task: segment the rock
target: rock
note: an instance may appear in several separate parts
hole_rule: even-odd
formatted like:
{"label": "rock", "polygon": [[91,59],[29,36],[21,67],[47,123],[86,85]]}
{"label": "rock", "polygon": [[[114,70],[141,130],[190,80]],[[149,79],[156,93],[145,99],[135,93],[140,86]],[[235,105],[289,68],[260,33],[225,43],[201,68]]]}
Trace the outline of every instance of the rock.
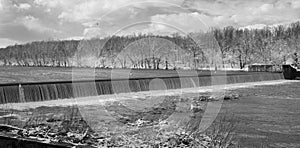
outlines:
{"label": "rock", "polygon": [[171,137],[173,138],[169,138],[168,141],[169,146],[174,147],[180,144],[179,140],[177,138]]}
{"label": "rock", "polygon": [[232,94],[233,99],[239,99],[240,97],[240,95],[238,94]]}
{"label": "rock", "polygon": [[75,137],[75,134],[71,132],[67,132],[67,137]]}
{"label": "rock", "polygon": [[201,102],[199,101],[203,102],[218,101],[221,97],[222,96],[213,95],[211,96],[201,96],[194,98],[193,97],[193,102]]}
{"label": "rock", "polygon": [[44,138],[43,143],[50,143],[52,141],[49,139],[45,139]]}
{"label": "rock", "polygon": [[50,132],[46,134],[51,137],[55,137],[56,135],[56,133],[55,133]]}
{"label": "rock", "polygon": [[119,117],[118,121],[124,124],[130,123],[131,122],[131,118],[127,117]]}
{"label": "rock", "polygon": [[228,94],[224,96],[224,100],[232,100],[239,99],[240,95],[239,97],[239,94],[231,93],[229,94]]}
{"label": "rock", "polygon": [[18,134],[16,135],[25,136],[24,134],[26,134],[26,130],[25,129],[24,130],[20,130],[16,133]]}
{"label": "rock", "polygon": [[139,127],[140,126],[141,126],[145,125],[149,123],[149,121],[141,120],[143,119],[138,119],[135,123],[135,125]]}
{"label": "rock", "polygon": [[191,139],[187,138],[183,138],[181,141],[182,144],[187,145],[191,145],[189,144],[193,141]]}
{"label": "rock", "polygon": [[219,101],[221,98],[221,96],[213,95],[209,97],[208,99],[209,103],[211,101]]}
{"label": "rock", "polygon": [[194,113],[200,112],[204,111],[206,105],[207,104],[202,101],[208,101],[208,98],[210,97],[206,96],[201,96],[197,98],[195,98],[193,99],[190,106],[190,110]]}
{"label": "rock", "polygon": [[203,111],[202,106],[191,104],[191,111],[194,113]]}
{"label": "rock", "polygon": [[[61,120],[65,117],[64,116],[63,114],[59,114],[57,115],[53,115],[50,117],[48,117],[46,121],[50,123],[54,122],[63,121]],[[49,116],[50,116],[50,115],[49,114]]]}
{"label": "rock", "polygon": [[161,125],[167,125],[169,123],[165,120],[161,120],[161,122],[160,120],[158,124]]}
{"label": "rock", "polygon": [[32,129],[28,131],[28,136],[32,136],[36,135],[36,133],[37,131],[33,129]]}
{"label": "rock", "polygon": [[209,96],[200,96],[199,99],[199,101],[208,101]]}

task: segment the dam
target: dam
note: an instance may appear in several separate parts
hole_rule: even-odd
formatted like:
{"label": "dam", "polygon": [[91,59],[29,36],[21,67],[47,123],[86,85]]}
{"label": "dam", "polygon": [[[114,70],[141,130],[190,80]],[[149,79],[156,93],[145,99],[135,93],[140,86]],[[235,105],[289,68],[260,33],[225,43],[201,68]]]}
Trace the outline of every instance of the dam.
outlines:
{"label": "dam", "polygon": [[[197,74],[190,72],[180,72],[168,70],[159,70],[155,72],[155,70],[131,70],[134,76],[127,77],[125,76],[118,76],[118,78],[100,77],[94,77],[94,79],[88,78],[76,80],[72,80],[69,78],[64,80],[26,81],[0,83],[0,104],[11,103],[31,102],[64,99],[112,94],[146,91],[157,89],[172,89],[189,88],[205,86],[218,85],[218,82],[213,82],[219,80],[226,84],[253,82],[279,80],[284,78],[282,73],[276,72],[239,72],[235,71],[221,72],[214,73],[209,71],[198,71]],[[117,71],[121,73],[125,71],[119,70]],[[102,72],[106,70],[97,70]],[[107,75],[110,75],[107,69]]]}

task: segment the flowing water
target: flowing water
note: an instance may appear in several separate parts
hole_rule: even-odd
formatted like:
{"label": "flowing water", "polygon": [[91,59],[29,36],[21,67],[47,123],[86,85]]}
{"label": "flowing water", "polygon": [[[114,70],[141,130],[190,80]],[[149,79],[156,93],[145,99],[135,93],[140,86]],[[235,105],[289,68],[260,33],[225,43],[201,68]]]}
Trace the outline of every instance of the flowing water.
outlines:
{"label": "flowing water", "polygon": [[141,78],[118,80],[103,80],[75,82],[67,82],[41,83],[15,84],[9,85],[7,84],[0,86],[0,104],[11,103],[27,102],[31,102],[53,100],[72,98],[92,96],[120,93],[137,92],[141,91],[158,90],[189,88],[214,85],[253,82],[284,79],[282,73],[250,73],[252,74],[232,75],[228,75],[202,76],[198,77],[194,76],[173,77],[153,78]]}

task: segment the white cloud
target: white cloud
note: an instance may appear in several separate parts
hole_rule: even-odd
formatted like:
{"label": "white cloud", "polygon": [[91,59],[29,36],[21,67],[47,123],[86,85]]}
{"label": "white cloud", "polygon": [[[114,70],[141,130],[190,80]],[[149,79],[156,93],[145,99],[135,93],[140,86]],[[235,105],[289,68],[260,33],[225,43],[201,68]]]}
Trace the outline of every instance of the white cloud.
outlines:
{"label": "white cloud", "polygon": [[71,37],[70,37],[62,39],[63,40],[81,40],[85,38],[81,36],[73,36]]}
{"label": "white cloud", "polygon": [[36,31],[42,33],[58,33],[60,32],[56,30],[45,26],[41,23],[39,19],[29,15],[30,16],[26,16],[17,20],[17,22],[19,22],[23,25],[29,30]]}
{"label": "white cloud", "polygon": [[99,37],[104,37],[110,35],[105,33],[103,33],[105,32],[101,29],[97,27],[89,27],[91,28],[87,28],[85,29],[83,35],[84,33],[84,38],[88,38]]}
{"label": "white cloud", "polygon": [[0,38],[0,48],[4,48],[10,45],[18,44],[21,43],[21,42],[13,40],[6,38]]}
{"label": "white cloud", "polygon": [[[271,26],[275,24],[284,24],[300,20],[300,0],[205,0],[40,0],[18,1],[0,0],[0,23],[2,30],[1,34],[2,38],[11,37],[12,40],[28,40],[29,41],[43,39],[43,36],[52,37],[53,34],[62,39],[74,36],[106,36],[111,35],[122,29],[122,34],[138,32],[149,33],[170,33],[178,31],[176,27],[185,32],[192,32],[202,30],[206,27],[201,23],[200,18],[209,27],[222,27],[231,25],[235,27],[250,27]],[[177,8],[171,7],[172,4],[184,6],[184,12]],[[153,24],[145,24],[138,26],[138,22],[147,22],[152,20]],[[100,19],[100,17],[108,13],[106,17]],[[14,36],[9,30],[15,30]],[[127,28],[122,28],[125,26],[130,26]],[[26,31],[23,26],[27,27]],[[23,11],[28,9],[30,11]]]}
{"label": "white cloud", "polygon": [[34,4],[42,6],[51,7],[51,8],[56,7],[61,4],[61,2],[65,1],[63,0],[34,0]]}
{"label": "white cloud", "polygon": [[255,29],[262,29],[268,26],[264,24],[253,24],[255,25],[251,25],[238,28],[241,29],[250,29],[248,30]]}
{"label": "white cloud", "polygon": [[[182,2],[182,0],[177,0],[173,1],[169,0],[158,1],[144,0],[101,0],[87,0],[68,7],[69,8],[64,10],[58,17],[63,22],[74,22],[81,23],[85,28],[83,35],[87,37],[97,36],[98,37],[102,37],[110,35],[115,33],[120,29],[125,26],[131,25],[143,21],[149,21],[150,17],[157,11],[166,11],[158,8],[167,7],[166,8],[167,11],[169,6],[171,6],[177,3],[178,4]],[[135,27],[126,33],[133,33],[133,30],[141,31]],[[149,11],[148,7],[149,8],[157,8],[153,11]],[[125,32],[121,32],[126,34]]]}
{"label": "white cloud", "polygon": [[186,7],[195,9],[200,11],[205,9],[209,14],[213,14],[215,16],[209,16],[215,23],[218,27],[222,27],[230,25],[237,27],[249,26],[257,24],[271,25],[275,24],[284,23],[288,23],[298,21],[300,17],[299,11],[300,11],[300,0],[267,0],[263,1],[257,0],[245,0],[241,1],[237,0],[210,1],[192,1],[186,0],[189,1]]}
{"label": "white cloud", "polygon": [[182,32],[182,31],[186,33],[194,32],[205,31],[210,28],[208,27],[210,26],[206,26],[205,21],[203,18],[204,17],[203,15],[196,12],[192,13],[188,13],[170,14],[156,15],[151,17],[151,22],[153,22],[148,30],[148,31],[153,32]]}
{"label": "white cloud", "polygon": [[27,10],[31,8],[31,5],[27,3],[20,3],[17,7],[22,10]]}
{"label": "white cloud", "polygon": [[292,2],[292,6],[295,10],[296,9],[300,8],[300,1],[298,0],[296,0]]}
{"label": "white cloud", "polygon": [[82,1],[81,3],[77,3],[77,4],[70,7],[61,13],[59,16],[60,19],[67,21],[81,22],[85,22],[89,20],[96,20],[100,18],[101,16],[110,11],[117,9],[117,8],[128,4],[132,2],[134,2],[130,0],[90,0],[86,1]]}
{"label": "white cloud", "polygon": [[2,0],[0,0],[0,11],[4,9],[3,8]]}
{"label": "white cloud", "polygon": [[266,12],[271,11],[274,7],[274,5],[272,4],[263,4],[260,8],[260,9],[262,12]]}
{"label": "white cloud", "polygon": [[128,17],[134,18],[137,14],[137,13],[134,8],[137,8],[144,9],[148,7],[167,7],[176,5],[180,5],[180,2],[181,4],[183,0],[87,0],[85,1],[76,2],[72,5],[67,7],[59,16],[59,18],[65,21],[81,22],[85,22],[89,20],[97,20],[103,16],[107,14],[115,13],[121,14],[125,7],[126,7],[126,11],[130,12],[132,14]]}

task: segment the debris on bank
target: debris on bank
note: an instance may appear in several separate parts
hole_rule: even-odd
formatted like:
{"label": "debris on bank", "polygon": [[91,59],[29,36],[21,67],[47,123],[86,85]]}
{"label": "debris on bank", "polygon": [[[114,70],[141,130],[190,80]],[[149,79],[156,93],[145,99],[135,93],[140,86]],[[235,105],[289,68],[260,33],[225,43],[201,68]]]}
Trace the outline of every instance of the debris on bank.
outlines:
{"label": "debris on bank", "polygon": [[[123,131],[118,131],[118,133],[107,130],[100,132],[94,132],[86,121],[76,116],[76,118],[65,119],[54,116],[38,124],[29,124],[21,128],[9,125],[0,124],[0,134],[12,137],[33,140],[43,143],[56,143],[67,144],[71,146],[90,147],[170,147],[179,147],[183,148],[194,147],[211,147],[214,141],[211,137],[201,133],[194,134],[189,131],[195,131],[194,128],[196,128],[206,107],[207,102],[212,101],[217,101],[221,99],[228,100],[235,100],[240,97],[238,94],[230,93],[220,97],[212,96],[206,96],[202,95],[197,97],[188,98],[183,98],[179,96],[166,96],[162,102],[146,109],[142,111],[136,111],[131,109],[119,102],[113,102],[106,104],[105,109],[126,129]],[[184,110],[190,118],[186,130],[180,131],[172,126],[167,120],[174,112],[184,112]],[[163,127],[173,127],[173,131],[166,131]],[[179,107],[180,102],[182,106],[185,102],[188,105]],[[151,135],[147,129],[154,130]],[[147,134],[140,133],[142,132]]]}

